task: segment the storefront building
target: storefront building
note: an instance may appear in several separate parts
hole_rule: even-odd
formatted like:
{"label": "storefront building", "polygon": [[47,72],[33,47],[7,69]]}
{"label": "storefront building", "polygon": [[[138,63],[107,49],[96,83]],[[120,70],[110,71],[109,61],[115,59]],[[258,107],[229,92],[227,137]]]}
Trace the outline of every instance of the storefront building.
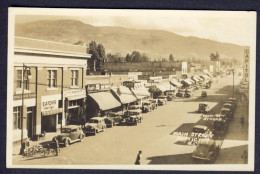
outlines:
{"label": "storefront building", "polygon": [[[31,138],[38,134],[45,132],[56,132],[61,126],[66,124],[65,105],[65,100],[71,102],[69,109],[82,107],[82,104],[86,97],[84,94],[85,90],[85,84],[87,65],[87,59],[92,56],[86,53],[86,47],[61,43],[39,40],[19,37],[15,37],[14,58],[14,75],[13,98],[13,141],[17,141],[21,139],[21,129],[23,126],[23,138]],[[22,115],[24,119],[20,119]]]}

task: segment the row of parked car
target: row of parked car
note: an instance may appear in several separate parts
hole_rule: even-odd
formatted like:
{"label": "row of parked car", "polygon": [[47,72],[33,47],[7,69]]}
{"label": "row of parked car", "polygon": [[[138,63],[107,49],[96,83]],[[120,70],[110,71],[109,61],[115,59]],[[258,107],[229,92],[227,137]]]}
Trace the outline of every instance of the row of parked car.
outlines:
{"label": "row of parked car", "polygon": [[234,98],[229,98],[228,100],[224,102],[223,106],[221,109],[220,114],[216,114],[208,120],[213,120],[213,130],[210,130],[207,126],[201,125],[195,125],[193,128],[193,133],[202,133],[207,135],[211,138],[207,141],[204,140],[206,139],[199,139],[199,140],[195,149],[192,154],[192,158],[194,159],[198,159],[207,161],[212,162],[216,159],[220,149],[222,141],[219,138],[224,136],[228,130],[230,121],[232,121],[234,117],[234,113],[237,106],[237,100]]}
{"label": "row of parked car", "polygon": [[78,141],[82,141],[86,134],[90,134],[95,135],[100,132],[104,132],[108,127],[112,128],[113,126],[120,125],[137,125],[137,124],[142,122],[143,118],[142,113],[149,112],[150,112],[155,109],[159,106],[165,105],[167,101],[172,101],[173,97],[171,93],[168,94],[170,95],[164,96],[160,96],[156,99],[149,99],[142,102],[142,104],[138,103],[135,103],[131,105],[129,105],[127,110],[125,111],[111,112],[106,116],[102,117],[93,117],[89,120],[90,121],[84,125],[86,126],[82,128],[81,126],[76,125],[72,125],[64,126],[61,130],[61,134],[53,138],[57,138],[59,144],[63,144],[66,147],[70,145],[72,143]]}

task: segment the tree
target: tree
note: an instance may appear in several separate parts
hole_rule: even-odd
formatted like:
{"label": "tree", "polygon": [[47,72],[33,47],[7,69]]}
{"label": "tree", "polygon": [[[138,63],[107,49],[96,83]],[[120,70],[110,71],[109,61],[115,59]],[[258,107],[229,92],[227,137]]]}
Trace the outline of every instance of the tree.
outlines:
{"label": "tree", "polygon": [[95,41],[91,41],[89,44],[89,53],[92,54],[90,61],[90,63],[93,67],[93,71],[96,71],[96,63],[100,58],[100,56],[97,50],[97,45]]}
{"label": "tree", "polygon": [[104,60],[105,62],[106,56],[105,49],[103,45],[99,43],[97,47],[97,51],[99,55],[99,59],[97,61],[97,68],[99,68],[99,71],[104,64]]}
{"label": "tree", "polygon": [[141,61],[144,62],[149,62],[150,59],[149,58],[147,55],[143,53],[142,56]]}
{"label": "tree", "polygon": [[169,55],[169,60],[170,62],[174,62],[174,56],[173,58],[172,54]]}
{"label": "tree", "polygon": [[131,62],[132,60],[132,58],[130,54],[127,54],[125,58],[126,63],[127,62]]}
{"label": "tree", "polygon": [[219,55],[217,51],[216,54],[212,53],[210,55],[210,60],[213,61],[219,61]]}
{"label": "tree", "polygon": [[132,62],[141,62],[142,61],[142,57],[140,53],[137,51],[133,51],[131,56],[132,60],[131,58]]}

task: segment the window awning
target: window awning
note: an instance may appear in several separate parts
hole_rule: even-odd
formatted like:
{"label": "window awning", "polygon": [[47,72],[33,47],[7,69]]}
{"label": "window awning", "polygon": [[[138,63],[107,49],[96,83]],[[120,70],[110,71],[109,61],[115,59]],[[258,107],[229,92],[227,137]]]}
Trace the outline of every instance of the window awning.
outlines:
{"label": "window awning", "polygon": [[159,84],[155,86],[163,92],[173,90],[176,88],[173,86],[169,84],[171,83],[166,83],[168,84]]}
{"label": "window awning", "polygon": [[150,96],[150,92],[149,94],[148,89],[144,88],[139,88],[137,89],[132,89],[133,92],[138,99],[140,99],[145,98]]}
{"label": "window awning", "polygon": [[114,94],[116,94],[120,100],[121,103],[123,104],[127,104],[133,102],[135,102],[137,99],[133,94],[131,90],[128,87],[122,86],[118,87],[112,87],[111,89],[113,93],[114,91]]}
{"label": "window awning", "polygon": [[197,75],[193,76],[196,77],[198,80],[203,81],[203,79]]}
{"label": "window awning", "polygon": [[121,104],[118,100],[117,101],[114,97],[110,92],[99,92],[95,93],[89,94],[87,95],[92,98],[98,105],[100,110],[107,110],[115,108],[121,106]]}
{"label": "window awning", "polygon": [[189,81],[192,83],[192,84],[196,82],[195,81],[189,78],[185,79]]}
{"label": "window awning", "polygon": [[189,81],[190,80],[185,79],[181,82],[187,83],[185,84],[191,85],[193,83]]}
{"label": "window awning", "polygon": [[42,115],[45,116],[54,115],[62,112],[63,110],[63,108],[56,108],[58,109],[54,109],[47,111],[42,111]]}
{"label": "window awning", "polygon": [[206,79],[210,79],[208,75],[201,75]]}
{"label": "window awning", "polygon": [[180,87],[183,85],[175,79],[172,79],[170,82],[171,84],[175,86]]}
{"label": "window awning", "polygon": [[197,82],[201,81],[200,80],[194,76],[193,77],[192,79]]}

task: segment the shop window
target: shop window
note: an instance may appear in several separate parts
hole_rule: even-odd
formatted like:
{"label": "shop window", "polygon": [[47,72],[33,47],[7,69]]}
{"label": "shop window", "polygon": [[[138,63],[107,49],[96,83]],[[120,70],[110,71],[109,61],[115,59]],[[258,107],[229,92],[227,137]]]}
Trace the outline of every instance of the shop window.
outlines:
{"label": "shop window", "polygon": [[17,107],[14,107],[13,110],[13,129],[21,129],[21,106]]}
{"label": "shop window", "polygon": [[48,88],[57,88],[57,70],[48,70]]}
{"label": "shop window", "polygon": [[69,107],[81,106],[82,101],[80,100],[73,100],[69,101]]}
{"label": "shop window", "polygon": [[78,70],[71,70],[71,86],[74,87],[78,87]]}

